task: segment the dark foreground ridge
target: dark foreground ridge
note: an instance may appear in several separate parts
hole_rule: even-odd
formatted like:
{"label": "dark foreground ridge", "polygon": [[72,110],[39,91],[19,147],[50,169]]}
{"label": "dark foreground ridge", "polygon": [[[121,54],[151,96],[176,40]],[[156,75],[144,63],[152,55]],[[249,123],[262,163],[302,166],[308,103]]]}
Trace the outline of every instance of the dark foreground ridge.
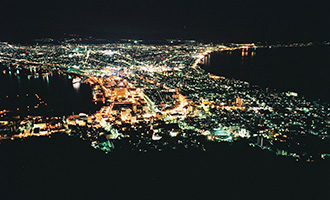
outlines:
{"label": "dark foreground ridge", "polygon": [[238,142],[233,144],[219,143],[215,151],[199,152],[178,151],[163,153],[114,152],[108,155],[89,147],[88,142],[63,134],[56,134],[51,137],[33,138],[24,139],[25,143],[18,140],[10,142],[5,142],[0,145],[0,159],[2,176],[1,185],[1,199],[208,199],[230,197],[234,199],[240,198],[270,197],[296,199],[303,197],[309,197],[315,199],[322,197],[329,197],[327,190],[330,175],[328,170],[330,165],[328,161],[313,163],[296,162],[293,160],[273,155],[255,148],[251,148]]}

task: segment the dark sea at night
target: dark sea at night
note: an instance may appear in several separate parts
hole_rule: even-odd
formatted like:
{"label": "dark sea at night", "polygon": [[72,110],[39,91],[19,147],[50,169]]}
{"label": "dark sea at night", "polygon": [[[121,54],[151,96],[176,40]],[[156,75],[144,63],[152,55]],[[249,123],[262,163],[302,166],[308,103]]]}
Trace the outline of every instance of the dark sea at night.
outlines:
{"label": "dark sea at night", "polygon": [[293,91],[298,92],[299,95],[314,100],[318,100],[319,99],[324,102],[330,102],[330,46],[311,46],[313,47],[291,48],[261,48],[254,50],[249,50],[248,54],[242,57],[242,52],[239,50],[232,52],[227,51],[214,53],[209,56],[209,60],[203,66],[204,69],[209,72],[214,74],[236,79],[243,80],[253,84],[274,89],[278,91]]}
{"label": "dark sea at night", "polygon": [[[73,85],[71,79],[69,79],[69,75],[65,75],[57,72],[42,73],[34,72],[34,70],[19,69],[19,70],[12,66],[9,68],[6,66],[0,65],[0,110],[5,109],[13,111],[17,110],[19,107],[19,115],[42,115],[59,116],[68,115],[81,112],[92,113],[96,111],[97,107],[92,101],[92,91],[88,84]],[[35,109],[34,107],[38,102],[36,94],[47,104],[47,107]],[[30,108],[28,113],[27,106],[31,107]]]}
{"label": "dark sea at night", "polygon": [[[224,143],[214,143],[212,151],[200,152],[178,152],[158,153],[117,152],[106,154],[91,147],[89,142],[62,134],[57,134],[50,137],[30,138],[21,140],[7,141],[0,144],[0,171],[2,175],[0,182],[0,199],[186,199],[266,199],[270,198],[281,199],[285,198],[290,199],[308,198],[313,199],[329,199],[330,195],[328,188],[330,182],[329,161],[324,161],[312,163],[298,162],[290,158],[277,156],[272,153],[248,146],[244,141],[239,141],[232,144]],[[330,64],[330,47],[308,47],[300,48],[257,49],[255,55],[242,57],[240,51],[215,53],[210,55],[209,64],[204,66],[206,71],[229,78],[245,80],[251,83],[280,90],[286,90],[295,91],[306,97],[330,102]],[[65,115],[74,112],[93,112],[95,108],[91,100],[91,90],[88,85],[81,84],[79,89],[72,87],[71,81],[64,75],[53,74],[48,80],[44,78],[28,79],[21,73],[18,81],[18,75],[3,74],[1,67],[0,84],[0,105],[1,109],[8,107],[12,109],[29,102],[16,96],[37,93],[50,107],[46,113],[53,112],[59,115]],[[6,101],[6,96],[11,99]]]}

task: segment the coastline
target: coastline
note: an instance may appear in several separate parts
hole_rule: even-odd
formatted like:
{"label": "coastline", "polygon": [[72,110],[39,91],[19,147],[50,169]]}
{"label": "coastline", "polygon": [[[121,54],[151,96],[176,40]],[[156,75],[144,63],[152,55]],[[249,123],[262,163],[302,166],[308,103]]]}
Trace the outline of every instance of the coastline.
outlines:
{"label": "coastline", "polygon": [[[330,90],[324,86],[330,84],[328,77],[330,74],[330,70],[326,69],[321,69],[322,66],[328,66],[330,63],[330,59],[326,56],[326,52],[330,52],[330,46],[315,46],[311,47],[277,48],[257,48],[255,56],[242,57],[239,51],[235,51],[227,55],[225,52],[213,52],[210,57],[210,65],[205,65],[201,64],[201,68],[207,72],[219,76],[223,76],[230,79],[242,80],[248,82],[252,85],[257,85],[263,88],[268,88],[272,90],[283,92],[290,91],[294,91],[303,96],[314,101],[320,101],[323,103],[330,103]],[[279,73],[273,70],[285,71],[283,73]],[[310,52],[316,52],[317,55],[311,55]],[[307,61],[309,57],[313,61]]]}

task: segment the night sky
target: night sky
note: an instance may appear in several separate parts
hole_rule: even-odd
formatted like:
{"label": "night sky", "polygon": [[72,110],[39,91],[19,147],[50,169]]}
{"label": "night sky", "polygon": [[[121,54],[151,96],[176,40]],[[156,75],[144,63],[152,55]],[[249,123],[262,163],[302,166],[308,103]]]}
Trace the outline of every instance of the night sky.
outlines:
{"label": "night sky", "polygon": [[63,37],[64,33],[74,33],[83,36],[91,36],[108,39],[125,38],[148,39],[176,38],[230,41],[303,41],[328,40],[330,33],[329,23],[330,15],[330,1],[319,1],[258,1],[252,0],[248,1],[238,0],[234,1],[188,0],[157,0],[122,0],[118,1],[104,0],[58,0],[54,1],[34,0],[14,0],[6,1],[2,0],[0,8],[1,31],[0,36],[1,41],[27,40],[35,38],[48,37]]}

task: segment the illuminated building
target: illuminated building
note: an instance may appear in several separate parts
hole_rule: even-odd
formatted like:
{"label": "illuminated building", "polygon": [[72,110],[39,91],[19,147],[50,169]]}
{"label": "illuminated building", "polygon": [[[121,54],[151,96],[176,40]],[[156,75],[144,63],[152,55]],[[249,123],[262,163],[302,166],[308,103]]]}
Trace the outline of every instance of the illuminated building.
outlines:
{"label": "illuminated building", "polygon": [[127,88],[115,88],[114,91],[118,98],[126,98],[128,94],[128,92]]}
{"label": "illuminated building", "polygon": [[236,100],[236,104],[240,106],[242,106],[243,102],[241,98],[239,97],[237,97]]}

